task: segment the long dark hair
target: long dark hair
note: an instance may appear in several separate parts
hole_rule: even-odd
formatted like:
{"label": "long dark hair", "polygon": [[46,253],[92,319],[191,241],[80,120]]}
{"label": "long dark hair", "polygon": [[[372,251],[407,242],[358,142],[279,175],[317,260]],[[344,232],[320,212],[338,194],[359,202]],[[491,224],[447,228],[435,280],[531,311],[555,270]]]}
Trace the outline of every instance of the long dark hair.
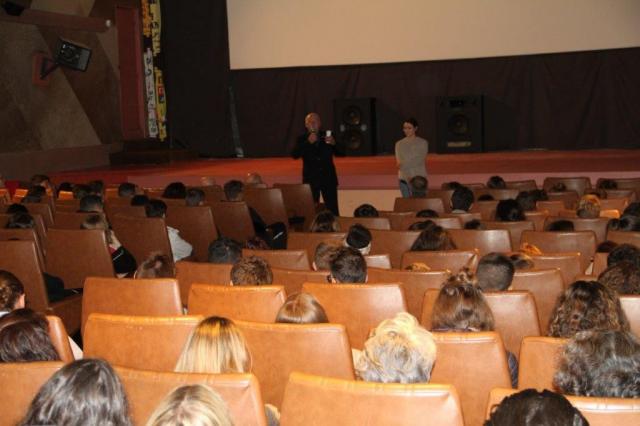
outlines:
{"label": "long dark hair", "polygon": [[51,361],[60,360],[59,356],[51,341],[48,329],[48,322],[45,316],[30,309],[17,309],[6,315],[0,321],[0,362],[18,362]]}

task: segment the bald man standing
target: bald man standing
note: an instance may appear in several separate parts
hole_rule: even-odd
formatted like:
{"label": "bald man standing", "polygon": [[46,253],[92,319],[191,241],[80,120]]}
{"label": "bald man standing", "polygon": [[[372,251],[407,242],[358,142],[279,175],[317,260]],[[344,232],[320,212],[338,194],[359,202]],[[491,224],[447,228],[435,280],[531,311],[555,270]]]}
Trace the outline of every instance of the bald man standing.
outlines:
{"label": "bald man standing", "polygon": [[314,200],[317,204],[321,193],[325,206],[337,216],[339,215],[337,196],[338,181],[335,166],[333,162],[333,155],[343,155],[338,149],[334,137],[321,129],[321,119],[317,113],[309,113],[305,118],[306,132],[298,138],[291,154],[294,159],[303,158],[303,183],[308,183],[311,187]]}

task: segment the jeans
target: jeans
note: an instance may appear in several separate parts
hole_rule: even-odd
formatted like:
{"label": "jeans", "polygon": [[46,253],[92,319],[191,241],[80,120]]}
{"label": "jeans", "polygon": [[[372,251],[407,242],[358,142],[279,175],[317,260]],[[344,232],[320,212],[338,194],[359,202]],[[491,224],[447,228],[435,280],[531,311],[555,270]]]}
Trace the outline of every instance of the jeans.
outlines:
{"label": "jeans", "polygon": [[402,195],[402,197],[407,198],[411,197],[411,193],[409,185],[406,181],[401,179],[399,182],[400,191]]}

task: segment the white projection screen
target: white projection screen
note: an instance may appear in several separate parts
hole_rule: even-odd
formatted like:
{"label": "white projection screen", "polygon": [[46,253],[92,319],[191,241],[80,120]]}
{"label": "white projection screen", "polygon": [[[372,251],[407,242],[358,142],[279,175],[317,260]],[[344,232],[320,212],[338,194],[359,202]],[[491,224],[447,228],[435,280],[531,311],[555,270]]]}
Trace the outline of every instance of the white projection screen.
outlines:
{"label": "white projection screen", "polygon": [[640,46],[640,0],[227,0],[231,69],[241,69],[381,63],[502,56],[622,48]]}

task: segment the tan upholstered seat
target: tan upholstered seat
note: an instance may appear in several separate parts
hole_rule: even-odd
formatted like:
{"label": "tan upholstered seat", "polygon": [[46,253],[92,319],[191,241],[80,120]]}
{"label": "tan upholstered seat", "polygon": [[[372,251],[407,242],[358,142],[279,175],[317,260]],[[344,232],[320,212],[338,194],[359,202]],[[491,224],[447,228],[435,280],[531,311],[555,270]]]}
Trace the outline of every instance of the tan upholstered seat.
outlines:
{"label": "tan upholstered seat", "polygon": [[15,425],[24,417],[32,401],[44,383],[50,379],[58,370],[64,366],[64,363],[59,361],[49,361],[45,362],[5,363],[0,363],[0,398],[1,415],[0,422],[4,425]]}
{"label": "tan upholstered seat", "polygon": [[562,192],[547,192],[547,196],[549,201],[561,202],[564,208],[570,210],[574,210],[577,206],[580,196],[576,191],[564,191]]}
{"label": "tan upholstered seat", "polygon": [[53,214],[51,205],[47,201],[42,203],[31,203],[25,204],[30,214],[38,214],[42,216],[45,225],[48,229],[54,225]]}
{"label": "tan upholstered seat", "polygon": [[219,233],[223,236],[230,238],[242,243],[255,235],[255,232],[247,204],[244,202],[236,202],[220,201],[211,203],[213,217]]}
{"label": "tan upholstered seat", "polygon": [[83,339],[84,345],[84,358],[101,358],[107,361],[112,365],[156,371],[173,371],[189,337],[198,324],[204,317],[186,315],[162,317],[115,315],[92,313],[85,324]]}
{"label": "tan upholstered seat", "polygon": [[326,283],[329,272],[327,271],[310,271],[312,270],[303,271],[279,268],[272,268],[273,278],[274,282],[284,287],[286,295],[288,296],[301,291],[304,283],[309,282]]}
{"label": "tan upholstered seat", "polygon": [[168,278],[154,279],[127,279],[88,277],[85,282],[82,303],[82,320],[83,330],[88,317],[92,313],[100,313],[118,315],[172,316],[183,314],[177,280]]}
{"label": "tan upholstered seat", "polygon": [[563,201],[559,200],[542,200],[536,202],[536,209],[539,211],[546,211],[548,215],[552,215],[556,216],[563,210],[566,208]]}
{"label": "tan upholstered seat", "polygon": [[523,339],[519,359],[518,389],[535,388],[539,390],[548,389],[553,389],[553,378],[556,371],[561,351],[568,339],[539,336],[528,336]]}
{"label": "tan upholstered seat", "polygon": [[172,391],[178,387],[197,384],[206,385],[219,394],[225,402],[229,410],[234,426],[267,426],[263,402],[258,381],[252,374],[213,374],[162,372],[136,370],[116,366],[116,371],[123,384],[130,405],[132,421],[136,425],[144,425],[161,401]]}
{"label": "tan upholstered seat", "polygon": [[34,243],[30,241],[0,241],[0,269],[12,272],[21,282],[25,289],[27,307],[39,312],[60,317],[64,324],[68,334],[72,334],[80,330],[81,294],[69,296],[60,301],[51,303],[48,297],[42,272],[42,268],[39,262]]}
{"label": "tan upholstered seat", "polygon": [[561,232],[529,231],[523,231],[521,238],[521,242],[526,242],[534,245],[540,249],[543,253],[555,253],[580,252],[581,273],[587,269],[595,252],[596,246],[596,239],[595,234],[591,231]]}
{"label": "tan upholstered seat", "polygon": [[30,241],[35,244],[36,252],[38,257],[38,261],[42,269],[44,268],[45,264],[44,257],[44,253],[45,247],[42,246],[37,234],[34,229],[21,229],[0,229],[0,241],[9,241],[13,240],[26,241]]}
{"label": "tan upholstered seat", "polygon": [[66,363],[72,362],[75,360],[71,348],[69,340],[69,336],[61,319],[57,316],[47,315],[49,334],[52,343],[61,360]]}
{"label": "tan upholstered seat", "polygon": [[486,201],[476,201],[473,205],[470,210],[471,213],[480,213],[481,220],[488,220],[490,221],[495,219],[495,213],[498,202],[497,200],[488,200]]}
{"label": "tan upholstered seat", "polygon": [[172,251],[165,222],[163,218],[137,218],[117,215],[111,219],[111,224],[116,235],[120,241],[131,253],[136,259],[139,264],[149,257],[152,252],[159,252],[166,255],[173,261]]}
{"label": "tan upholstered seat", "polygon": [[179,230],[181,237],[190,243],[193,247],[193,256],[196,261],[205,262],[208,260],[208,247],[211,242],[217,239],[218,235],[211,210],[210,206],[203,206],[193,207],[172,205],[168,207],[166,221],[167,225]]}
{"label": "tan upholstered seat", "polygon": [[621,214],[629,203],[628,197],[618,198],[609,197],[604,199],[600,199],[600,204],[601,210],[618,210]]}
{"label": "tan upholstered seat", "polygon": [[514,188],[502,189],[482,188],[474,189],[474,193],[476,200],[480,195],[488,194],[492,196],[494,200],[498,200],[515,199],[520,191],[520,190]]}
{"label": "tan upholstered seat", "polygon": [[508,231],[510,236],[512,248],[517,249],[519,246],[521,233],[525,230],[534,230],[535,226],[533,222],[527,220],[525,221],[506,222],[498,221],[482,221],[487,229],[504,229]]}
{"label": "tan upholstered seat", "polygon": [[270,324],[236,321],[245,339],[252,356],[252,371],[259,380],[265,402],[280,407],[288,377],[294,371],[352,380],[354,379],[351,349],[345,327],[339,324]]}
{"label": "tan upholstered seat", "polygon": [[247,187],[244,191],[244,199],[246,203],[257,211],[266,224],[272,224],[280,221],[288,227],[288,217],[281,188],[255,188]]}
{"label": "tan upholstered seat", "polygon": [[259,250],[243,249],[242,252],[243,257],[256,256],[260,257],[266,260],[271,267],[283,268],[301,270],[310,270],[311,268],[310,262],[308,256],[307,251],[303,249],[295,250]]}
{"label": "tan upholstered seat", "polygon": [[631,244],[636,246],[640,248],[640,232],[634,232],[616,231],[610,230],[607,234],[607,239],[611,241],[615,242],[619,244]]}
{"label": "tan upholstered seat", "polygon": [[407,305],[407,311],[417,318],[421,318],[423,300],[426,289],[439,289],[449,276],[448,271],[442,270],[434,270],[427,272],[414,272],[402,270],[382,270],[373,268],[368,270],[368,283],[372,284],[379,283],[401,283],[402,285]]}
{"label": "tan upholstered seat", "polygon": [[567,191],[572,191],[570,190],[576,191],[579,195],[583,195],[586,189],[591,189],[591,183],[589,177],[545,177],[543,184],[543,189],[548,192],[549,192],[554,185],[561,183],[565,185]]}
{"label": "tan upholstered seat", "polygon": [[221,201],[226,199],[222,186],[218,185],[209,185],[205,186],[201,186],[195,187],[201,190],[205,193],[205,202]]}
{"label": "tan upholstered seat", "polygon": [[311,189],[308,184],[289,184],[275,183],[273,188],[279,188],[281,191],[288,218],[297,217],[303,217],[304,219],[303,231],[307,231],[316,213],[315,203],[314,202]]}
{"label": "tan upholstered seat", "polygon": [[[550,213],[546,210],[537,210],[533,211],[526,211],[524,212],[526,220],[533,222],[534,226],[534,230],[539,231],[543,231],[546,218]],[[515,250],[519,245],[519,240],[518,243],[514,248]]]}
{"label": "tan upholstered seat", "polygon": [[433,222],[437,225],[442,227],[446,229],[462,229],[462,222],[460,218],[452,215],[447,217],[430,218],[414,217],[407,217],[403,218],[400,230],[408,230],[411,225],[417,222],[421,222],[429,220]]}
{"label": "tan upholstered seat", "polygon": [[54,228],[61,229],[72,229],[74,230],[81,229],[81,226],[87,217],[92,216],[98,213],[92,213],[76,212],[75,210],[70,212],[66,211],[58,211],[55,216],[54,221]]}
{"label": "tan upholstered seat", "polygon": [[314,259],[316,249],[317,245],[324,241],[333,241],[342,242],[346,236],[344,232],[330,233],[295,232],[290,232],[288,235],[287,249],[294,250],[305,249],[310,260]]}
{"label": "tan upholstered seat", "polygon": [[437,346],[437,358],[432,373],[431,382],[451,384],[455,386],[460,398],[466,426],[481,426],[484,418],[489,391],[496,387],[508,388],[511,384],[507,360],[506,352],[499,334],[494,332],[468,333],[446,332],[442,333],[433,333]]}
{"label": "tan upholstered seat", "polygon": [[380,426],[395,425],[414,426],[427,424],[435,426],[460,426],[464,424],[458,394],[453,386],[438,384],[385,384],[327,378],[299,373],[293,373],[287,385],[281,413],[281,426],[302,425],[331,426],[335,425],[352,426],[365,424],[369,426]]}
{"label": "tan upholstered seat", "polygon": [[370,254],[389,254],[392,266],[395,268],[400,268],[403,253],[410,250],[416,239],[420,233],[419,231],[389,231],[371,230],[372,238]]}
{"label": "tan upholstered seat", "polygon": [[[43,251],[46,241],[46,236],[47,230],[43,219],[41,215],[34,213],[30,215],[33,217],[35,224],[35,230],[39,240],[39,245]],[[4,229],[12,215],[8,214],[0,214],[0,228]],[[2,207],[0,205],[0,211],[2,211]]]}
{"label": "tan upholstered seat", "polygon": [[325,310],[330,322],[345,325],[349,336],[351,347],[361,349],[371,329],[376,327],[382,320],[394,317],[396,313],[407,311],[404,295],[400,284],[326,284],[304,283],[303,290],[314,295]]}
{"label": "tan upholstered seat", "polygon": [[433,270],[448,270],[456,274],[462,267],[467,267],[473,272],[477,267],[479,257],[479,253],[475,248],[468,250],[429,251],[408,251],[403,254],[401,267],[403,269],[415,262],[423,262]]}
{"label": "tan upholstered seat", "polygon": [[[566,395],[569,402],[582,413],[591,426],[610,426],[635,425],[640,424],[640,402],[636,399],[614,398],[580,397]],[[488,418],[494,406],[498,405],[505,398],[519,391],[517,390],[501,388],[491,390],[485,416]]]}
{"label": "tan upholstered seat", "polygon": [[446,213],[445,206],[441,198],[408,198],[400,197],[395,199],[393,211],[398,212],[418,212],[422,210],[429,209],[433,210],[440,214]]}
{"label": "tan upholstered seat", "polygon": [[602,252],[596,252],[594,256],[592,274],[597,277],[607,268],[608,253]]}
{"label": "tan upholstered seat", "polygon": [[134,206],[130,205],[130,199],[126,199],[110,200],[105,203],[105,211],[110,221],[112,221],[114,217],[119,215],[128,217],[145,218],[146,216],[145,206]]}
{"label": "tan upholstered seat", "polygon": [[[404,225],[406,220],[411,220],[407,218],[415,218],[417,212],[413,211],[404,212],[384,211],[379,211],[380,216],[388,219],[390,223],[391,230],[403,231],[408,229]],[[421,220],[416,218],[416,222]]]}
{"label": "tan upholstered seat", "polygon": [[470,230],[464,229],[460,230],[452,229],[447,231],[458,249],[469,250],[478,249],[480,256],[493,252],[507,252],[511,251],[511,242],[509,232],[503,229],[493,230]]}
{"label": "tan upholstered seat", "polygon": [[628,188],[630,189],[609,189],[605,190],[607,197],[606,199],[621,199],[626,198],[628,202],[632,202],[637,201],[637,195],[634,189]]}
{"label": "tan upholstered seat", "polygon": [[609,219],[603,217],[591,219],[587,219],[575,217],[555,217],[551,216],[546,219],[546,224],[559,220],[567,220],[573,223],[575,231],[593,231],[596,236],[596,243],[598,244],[602,242],[606,239],[607,227]]}
{"label": "tan upholstered seat", "polygon": [[506,182],[506,184],[507,188],[516,189],[519,191],[529,191],[537,189],[537,184],[535,180],[531,179],[531,180],[509,181]]}
{"label": "tan upholstered seat", "polygon": [[547,327],[558,297],[564,292],[564,281],[560,272],[558,269],[541,270],[519,271],[515,273],[512,281],[511,290],[529,291],[534,297],[540,321],[540,329],[542,334],[546,334]]}
{"label": "tan upholstered seat", "polygon": [[559,269],[566,287],[575,281],[576,276],[582,273],[581,268],[581,254],[578,252],[568,252],[566,253],[546,253],[539,255],[531,255],[535,269]]}
{"label": "tan upholstered seat", "polygon": [[364,257],[368,268],[392,269],[392,267],[390,258],[388,254],[375,254],[371,255],[365,255]]}
{"label": "tan upholstered seat", "polygon": [[340,228],[343,232],[347,232],[352,225],[356,224],[360,224],[364,226],[369,229],[386,230],[390,230],[391,228],[390,222],[388,218],[384,217],[341,217],[343,216],[337,218],[338,223]]}
{"label": "tan upholstered seat", "polygon": [[620,295],[620,301],[623,309],[629,321],[630,325],[631,332],[640,337],[640,295]]}
{"label": "tan upholstered seat", "polygon": [[218,316],[238,320],[274,323],[278,311],[286,299],[283,286],[274,285],[246,286],[221,286],[202,284],[192,284],[188,301],[188,311],[190,315]]}
{"label": "tan upholstered seat", "polygon": [[466,223],[467,223],[473,220],[481,220],[483,215],[479,212],[468,212],[466,213],[452,213],[442,216],[443,217],[453,217],[457,218],[461,221],[463,228]]}
{"label": "tan upholstered seat", "polygon": [[193,283],[200,283],[214,285],[230,285],[230,272],[233,266],[232,264],[218,264],[180,261],[176,263],[176,278],[179,284],[181,300],[186,303],[188,299],[190,288]]}

